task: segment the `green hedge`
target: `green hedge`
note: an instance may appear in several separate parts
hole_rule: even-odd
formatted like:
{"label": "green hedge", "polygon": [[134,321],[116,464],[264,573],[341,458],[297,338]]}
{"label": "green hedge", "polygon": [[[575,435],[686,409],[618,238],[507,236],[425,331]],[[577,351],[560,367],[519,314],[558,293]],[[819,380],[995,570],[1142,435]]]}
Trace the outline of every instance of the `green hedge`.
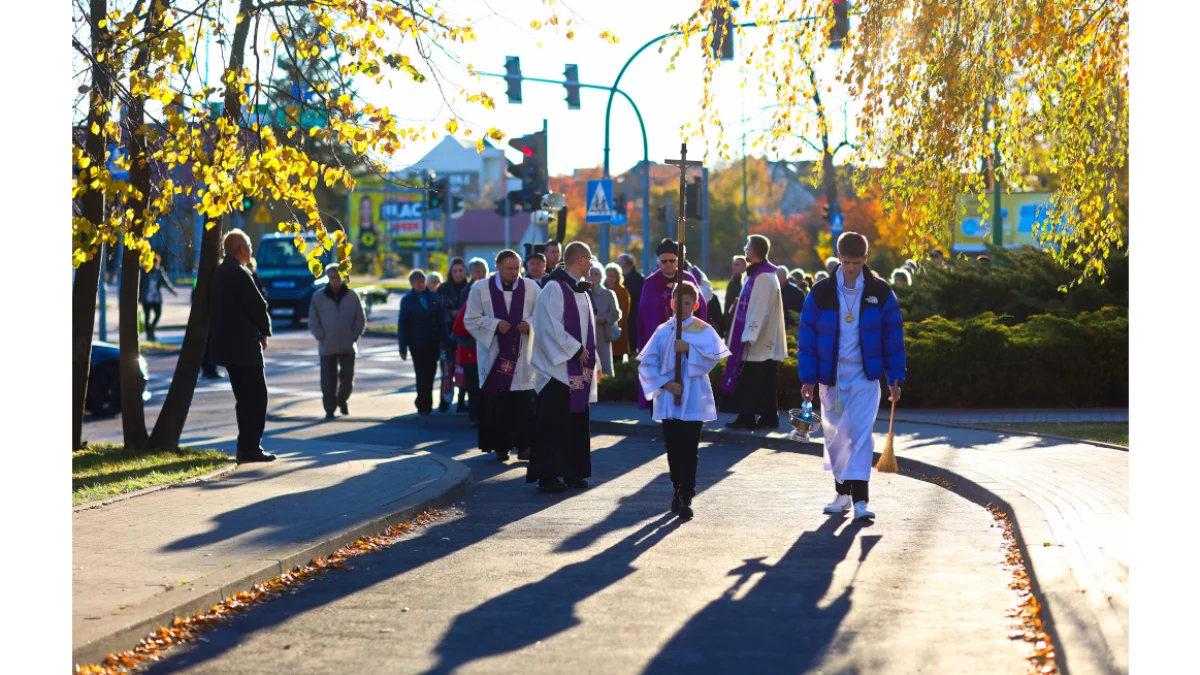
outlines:
{"label": "green hedge", "polygon": [[[1126,307],[1107,307],[1095,312],[1085,312],[1071,319],[1047,314],[1030,316],[1026,322],[1010,325],[1012,319],[989,312],[967,319],[932,318],[905,325],[909,380],[904,387],[903,406],[911,408],[1052,407],[1124,407],[1128,405],[1128,312]],[[636,364],[616,364],[615,377],[602,379],[598,389],[601,401],[636,401]],[[799,406],[802,399],[794,346],[788,352],[793,355],[781,363],[777,383],[781,410]],[[720,364],[709,375],[717,396],[724,366]]]}

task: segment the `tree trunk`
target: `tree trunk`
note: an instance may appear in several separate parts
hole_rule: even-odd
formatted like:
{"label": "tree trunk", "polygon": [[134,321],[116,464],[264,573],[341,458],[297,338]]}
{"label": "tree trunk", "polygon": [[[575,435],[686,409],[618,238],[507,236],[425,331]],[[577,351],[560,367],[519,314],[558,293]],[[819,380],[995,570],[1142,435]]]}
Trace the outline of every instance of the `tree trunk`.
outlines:
{"label": "tree trunk", "polygon": [[[91,344],[95,326],[97,294],[103,260],[102,247],[91,259],[81,264],[76,271],[73,285],[72,314],[72,450],[81,447],[83,415],[90,372]],[[101,166],[104,161],[106,146],[102,132],[109,119],[112,96],[112,83],[104,67],[93,67],[88,119],[84,146],[93,166]],[[111,42],[108,31],[97,26],[107,15],[107,0],[90,0],[91,48],[93,54],[106,52]],[[95,226],[104,220],[104,192],[89,190],[81,197],[81,215]],[[100,129],[102,133],[92,133],[94,127]]]}
{"label": "tree trunk", "polygon": [[[139,346],[140,335],[137,321],[141,267],[140,250],[127,247],[123,252],[119,306],[120,370],[123,427],[125,447],[130,450],[144,450],[150,445],[145,420],[144,406],[141,394],[143,378],[139,364],[140,351]],[[130,184],[137,192],[128,203],[135,221],[128,226],[136,239],[144,238],[153,179],[147,143],[145,116],[145,96],[131,98],[125,122],[130,146]],[[147,13],[145,35],[156,35],[162,28],[165,12],[165,0],[151,0]],[[131,67],[131,72],[142,72],[148,67],[154,38],[147,38],[139,48]]]}
{"label": "tree trunk", "polygon": [[[177,447],[182,436],[207,343],[210,318],[210,279],[219,259],[221,240],[220,220],[206,216],[205,229],[201,239],[199,267],[183,344],[169,390],[150,438],[150,446],[157,449]],[[246,17],[235,29],[227,73],[241,71],[250,26],[253,4],[252,0],[241,0],[238,12]],[[224,116],[237,127],[241,121],[240,92],[229,87],[225,93]]]}

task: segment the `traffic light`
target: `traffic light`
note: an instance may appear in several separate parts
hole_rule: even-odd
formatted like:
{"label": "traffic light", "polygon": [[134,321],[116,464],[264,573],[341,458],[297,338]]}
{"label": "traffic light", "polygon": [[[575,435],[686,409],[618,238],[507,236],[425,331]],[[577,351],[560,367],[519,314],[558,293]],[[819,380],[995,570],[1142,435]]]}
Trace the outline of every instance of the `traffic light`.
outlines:
{"label": "traffic light", "polygon": [[244,211],[248,211],[253,208],[254,204],[253,198],[249,196],[244,196],[242,202],[242,208]]}
{"label": "traffic light", "polygon": [[850,0],[832,0],[835,24],[830,33],[830,49],[841,49],[843,40],[848,35],[849,27],[849,20]]}
{"label": "traffic light", "polygon": [[659,223],[666,224],[667,220],[667,211],[665,205],[659,205],[656,210],[656,219]]}
{"label": "traffic light", "polygon": [[822,206],[822,218],[827,221],[829,221],[831,217],[832,212],[832,208],[830,204],[827,203]]}
{"label": "traffic light", "polygon": [[510,104],[518,104],[522,103],[521,81],[522,78],[519,57],[508,56],[505,64],[506,74],[505,78],[508,84],[507,97]]}
{"label": "traffic light", "polygon": [[508,199],[517,207],[527,212],[540,210],[542,195],[547,192],[546,149],[546,134],[544,130],[510,140],[509,146],[522,153],[522,163],[508,165],[508,173],[522,181],[522,189],[508,192]]}
{"label": "traffic light", "polygon": [[578,72],[578,67],[574,64],[567,64],[564,71],[564,75],[565,81],[564,85],[567,91],[566,101],[570,110],[579,110],[581,106],[580,101],[580,92]]}
{"label": "traffic light", "polygon": [[[730,11],[726,7],[718,5],[713,11],[711,24],[712,30],[712,41],[713,57],[722,60],[732,60],[734,56],[734,26]],[[730,2],[730,8],[738,9],[738,2]]]}
{"label": "traffic light", "polygon": [[426,207],[427,211],[435,211],[442,208],[449,193],[449,187],[448,180],[444,178],[427,184],[426,195]]}
{"label": "traffic light", "polygon": [[623,216],[627,216],[627,199],[625,194],[621,193],[615,197],[613,207],[615,212]]}
{"label": "traffic light", "polygon": [[698,219],[702,218],[701,207],[701,179],[698,177],[694,177],[692,182],[685,185],[686,206],[685,213],[685,217],[691,219]]}

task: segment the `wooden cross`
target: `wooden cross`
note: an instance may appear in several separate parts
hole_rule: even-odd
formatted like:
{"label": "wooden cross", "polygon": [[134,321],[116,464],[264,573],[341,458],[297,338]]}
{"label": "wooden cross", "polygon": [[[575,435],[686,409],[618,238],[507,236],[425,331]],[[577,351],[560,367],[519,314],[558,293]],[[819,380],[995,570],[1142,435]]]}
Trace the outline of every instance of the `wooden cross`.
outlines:
{"label": "wooden cross", "polygon": [[[665,163],[679,167],[680,172],[679,185],[679,199],[680,209],[677,221],[678,263],[675,288],[679,288],[679,282],[683,281],[683,274],[686,270],[685,253],[686,215],[687,210],[686,195],[686,176],[688,168],[702,166],[703,162],[687,160],[687,147],[685,141],[681,147],[681,155],[679,160],[666,159]],[[683,381],[682,366],[682,353],[675,351],[675,381],[682,386]],[[682,336],[682,307],[680,303],[676,303],[676,340],[680,340]],[[674,395],[676,405],[681,405],[681,394]],[[699,298],[699,289],[697,288],[697,302]]]}

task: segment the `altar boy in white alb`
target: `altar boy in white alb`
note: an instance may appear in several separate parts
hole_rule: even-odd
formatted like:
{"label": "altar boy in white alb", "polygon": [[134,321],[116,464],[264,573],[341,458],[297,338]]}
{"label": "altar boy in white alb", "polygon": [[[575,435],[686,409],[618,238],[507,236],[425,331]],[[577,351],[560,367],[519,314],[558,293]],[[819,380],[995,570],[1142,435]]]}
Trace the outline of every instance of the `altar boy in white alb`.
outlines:
{"label": "altar boy in white alb", "polygon": [[466,328],[476,341],[479,378],[483,403],[478,426],[478,444],[481,451],[495,452],[499,461],[507,461],[511,449],[516,448],[519,459],[528,459],[530,432],[534,421],[533,374],[531,363],[533,333],[532,318],[539,290],[536,281],[520,278],[521,258],[513,250],[503,250],[496,257],[496,274],[471,287],[463,320]]}
{"label": "altar boy in white alb", "polygon": [[887,380],[891,400],[900,401],[900,388],[906,376],[906,358],[901,310],[891,287],[866,266],[868,242],[862,234],[845,231],[837,241],[838,264],[831,276],[816,283],[805,302],[801,316],[797,357],[803,397],[810,401],[815,387],[819,383],[826,469],[833,473],[837,498],[824,509],[829,515],[854,510],[854,518],[874,518],[875,514],[868,508],[870,476],[874,446],[872,431],[879,409],[881,395],[879,380]]}
{"label": "altar boy in white alb", "polygon": [[[639,355],[639,379],[642,389],[653,404],[653,420],[661,421],[674,493],[670,510],[686,521],[695,515],[690,505],[695,495],[698,449],[703,423],[717,419],[717,408],[708,374],[721,360],[731,353],[712,326],[691,314],[699,307],[697,288],[685,280],[675,287],[672,300],[672,310],[681,305],[683,318],[681,337],[676,339],[676,317],[672,317],[658,327]],[[682,353],[681,369],[685,376],[676,383],[675,354]],[[675,402],[675,395],[680,395],[680,403]]]}

